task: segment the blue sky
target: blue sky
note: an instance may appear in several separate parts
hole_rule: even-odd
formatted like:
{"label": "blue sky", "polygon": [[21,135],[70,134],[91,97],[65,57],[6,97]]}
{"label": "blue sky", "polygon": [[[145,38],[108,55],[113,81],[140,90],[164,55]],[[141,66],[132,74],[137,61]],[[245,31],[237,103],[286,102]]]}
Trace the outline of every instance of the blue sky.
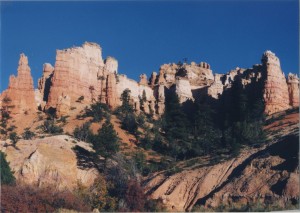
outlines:
{"label": "blue sky", "polygon": [[224,73],[238,66],[246,68],[260,62],[261,55],[266,50],[272,50],[280,59],[284,72],[298,72],[299,46],[298,18],[299,8],[297,0],[234,1],[207,1],[156,1],[138,2],[134,1],[126,2],[79,2],[1,2],[1,86],[0,91],[7,88],[9,75],[17,73],[19,54],[23,52],[28,56],[33,77],[36,85],[37,79],[41,76],[43,63],[49,62],[54,66],[56,49],[62,49],[74,46],[79,46],[86,41],[91,41],[100,44],[103,50],[103,57],[114,56],[119,62],[119,72],[137,80],[142,72],[149,76],[152,71],[158,71],[161,64],[175,62],[187,57],[189,61],[199,62],[204,61],[209,63],[213,71],[219,73]]}

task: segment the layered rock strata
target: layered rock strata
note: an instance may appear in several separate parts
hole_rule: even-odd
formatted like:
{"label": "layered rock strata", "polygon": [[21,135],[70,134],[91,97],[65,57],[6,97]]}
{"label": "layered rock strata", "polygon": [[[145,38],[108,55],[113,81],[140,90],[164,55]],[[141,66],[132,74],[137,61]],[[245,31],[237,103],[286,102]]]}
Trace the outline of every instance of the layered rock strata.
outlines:
{"label": "layered rock strata", "polygon": [[31,74],[31,70],[28,64],[28,58],[22,53],[20,56],[17,76],[10,76],[8,89],[3,92],[0,97],[2,108],[4,108],[11,112],[11,114],[21,114],[25,113],[26,114],[30,112],[34,112],[37,108],[35,98],[35,94],[33,80]]}
{"label": "layered rock strata", "polygon": [[[257,64],[248,69],[236,68],[225,74],[213,74],[211,66],[205,62],[186,64],[188,63],[174,63],[161,65],[159,73],[153,72],[148,83],[146,74],[140,75],[140,83],[126,77],[126,75],[118,74],[118,61],[112,57],[108,57],[103,61],[102,56],[102,49],[98,44],[86,42],[80,47],[75,47],[63,50],[57,50],[56,62],[54,67],[47,63],[43,66],[43,75],[38,82],[38,90],[34,91],[27,58],[21,55],[18,71],[18,77],[10,77],[10,87],[1,95],[0,104],[14,106],[14,113],[24,112],[30,109],[35,111],[38,105],[41,110],[57,110],[57,115],[61,116],[68,113],[72,105],[79,101],[84,107],[98,101],[107,104],[112,108],[122,105],[121,95],[126,88],[130,90],[131,102],[137,113],[141,110],[146,113],[163,114],[165,106],[165,93],[170,90],[177,94],[181,103],[188,101],[194,101],[201,102],[207,100],[212,100],[216,103],[225,92],[230,90],[233,83],[239,81],[247,92],[260,94],[265,104],[265,114],[272,114],[293,107],[299,106],[299,80],[297,76],[290,74],[287,80],[281,69],[279,59],[270,51],[266,51],[261,58],[262,64]],[[6,96],[13,100],[8,104],[4,101]]]}
{"label": "layered rock strata", "polygon": [[264,91],[265,111],[267,114],[271,114],[288,109],[290,107],[289,102],[289,96],[287,82],[283,72],[282,72],[279,59],[275,55],[275,54],[270,51],[267,51],[263,54],[262,59],[262,64],[265,70],[266,80],[265,79]]}

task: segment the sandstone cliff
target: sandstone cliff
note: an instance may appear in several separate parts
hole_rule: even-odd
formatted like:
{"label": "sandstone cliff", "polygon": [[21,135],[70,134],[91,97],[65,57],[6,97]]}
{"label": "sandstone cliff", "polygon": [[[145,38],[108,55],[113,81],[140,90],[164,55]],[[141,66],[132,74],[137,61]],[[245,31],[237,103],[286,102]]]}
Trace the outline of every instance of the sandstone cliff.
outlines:
{"label": "sandstone cliff", "polygon": [[31,74],[31,70],[28,64],[28,58],[23,54],[20,55],[18,70],[18,76],[10,76],[8,89],[1,94],[0,99],[2,103],[2,107],[7,109],[13,114],[19,114],[32,112],[36,111],[37,107],[35,100],[35,94],[33,80]]}
{"label": "sandstone cliff", "polygon": [[[217,102],[223,94],[230,94],[231,85],[237,81],[241,83],[244,89],[249,93],[259,94],[264,101],[266,114],[272,114],[293,107],[299,106],[299,78],[291,73],[286,79],[281,69],[279,59],[270,50],[264,53],[261,60],[263,64],[255,64],[252,68],[244,69],[239,67],[224,74],[214,74],[209,64],[205,62],[195,63],[173,63],[161,65],[159,73],[153,72],[148,83],[146,74],[141,74],[139,83],[122,74],[118,74],[118,61],[112,57],[108,57],[103,61],[102,56],[102,49],[98,44],[86,42],[80,47],[75,47],[63,50],[57,50],[55,66],[45,63],[43,69],[43,74],[38,83],[38,90],[34,91],[27,58],[21,54],[18,71],[18,77],[11,77],[9,88],[1,94],[0,103],[8,105],[15,114],[31,110],[35,111],[38,105],[41,110],[53,110],[57,112],[57,116],[67,115],[71,107],[79,101],[82,108],[98,101],[108,104],[113,109],[122,104],[120,99],[124,89],[129,89],[131,93],[131,102],[137,113],[141,110],[146,113],[163,114],[165,107],[165,94],[169,91],[175,92],[178,96],[181,103],[189,100],[198,102],[209,101]],[[8,97],[13,100],[8,103],[3,103],[4,97]],[[140,99],[147,98],[141,106]]]}
{"label": "sandstone cliff", "polygon": [[263,55],[262,59],[262,63],[266,73],[264,73],[266,76],[265,84],[264,88],[265,112],[268,114],[273,114],[273,113],[285,110],[289,108],[289,99],[288,88],[285,76],[281,69],[280,64],[279,58],[275,56],[275,54],[270,51],[266,51]]}

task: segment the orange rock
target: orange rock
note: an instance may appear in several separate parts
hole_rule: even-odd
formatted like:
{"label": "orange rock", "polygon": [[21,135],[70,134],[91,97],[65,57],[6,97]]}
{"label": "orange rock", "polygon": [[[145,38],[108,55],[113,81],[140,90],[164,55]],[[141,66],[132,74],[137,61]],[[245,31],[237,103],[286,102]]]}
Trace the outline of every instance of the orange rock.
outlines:
{"label": "orange rock", "polygon": [[290,104],[292,107],[296,107],[299,106],[299,80],[298,76],[293,74],[289,73],[287,81],[288,81],[288,86],[289,96]]}
{"label": "orange rock", "polygon": [[280,64],[279,58],[275,56],[275,54],[270,51],[267,51],[263,54],[262,61],[266,77],[263,94],[264,99],[265,103],[265,113],[268,114],[273,114],[273,113],[285,110],[289,108],[289,97],[288,88],[285,76],[281,69]]}
{"label": "orange rock", "polygon": [[28,58],[22,53],[20,56],[18,69],[18,73],[17,77],[13,76],[14,75],[10,76],[8,89],[2,93],[0,98],[2,102],[2,107],[6,107],[12,114],[17,114],[24,113],[33,112],[37,110],[37,104],[35,100],[35,95],[33,81],[30,68],[28,64]]}

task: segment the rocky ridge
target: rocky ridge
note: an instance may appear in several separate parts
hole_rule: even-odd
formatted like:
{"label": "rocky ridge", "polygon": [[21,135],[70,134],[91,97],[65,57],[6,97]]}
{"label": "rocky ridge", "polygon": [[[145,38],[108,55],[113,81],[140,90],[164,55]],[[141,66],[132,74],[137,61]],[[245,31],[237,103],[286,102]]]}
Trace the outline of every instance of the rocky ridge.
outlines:
{"label": "rocky ridge", "polygon": [[[279,59],[270,51],[266,51],[262,57],[262,64],[257,64],[248,69],[237,68],[225,74],[213,74],[210,65],[204,62],[199,63],[191,62],[192,63],[165,64],[160,67],[159,74],[153,72],[148,82],[146,74],[141,74],[139,83],[122,74],[118,74],[118,61],[110,56],[103,60],[101,47],[94,43],[86,42],[80,47],[76,47],[63,50],[57,50],[55,66],[44,64],[42,77],[38,80],[38,90],[34,91],[33,84],[27,57],[21,55],[18,71],[18,77],[10,77],[10,87],[0,95],[1,105],[5,108],[4,98],[8,97],[15,106],[14,113],[20,113],[29,110],[55,110],[58,117],[68,114],[71,107],[80,100],[84,107],[98,101],[108,104],[112,109],[122,104],[120,98],[123,91],[128,88],[131,92],[131,102],[137,112],[141,111],[161,115],[164,111],[165,95],[168,91],[176,92],[181,103],[188,101],[200,102],[209,98],[216,101],[227,91],[229,91],[233,83],[238,81],[246,88],[260,87],[262,91],[254,91],[261,93],[264,100],[266,113],[271,114],[291,108],[299,106],[299,77],[290,73],[287,79],[281,69]],[[140,100],[145,94],[146,98],[145,103],[141,107]]]}

